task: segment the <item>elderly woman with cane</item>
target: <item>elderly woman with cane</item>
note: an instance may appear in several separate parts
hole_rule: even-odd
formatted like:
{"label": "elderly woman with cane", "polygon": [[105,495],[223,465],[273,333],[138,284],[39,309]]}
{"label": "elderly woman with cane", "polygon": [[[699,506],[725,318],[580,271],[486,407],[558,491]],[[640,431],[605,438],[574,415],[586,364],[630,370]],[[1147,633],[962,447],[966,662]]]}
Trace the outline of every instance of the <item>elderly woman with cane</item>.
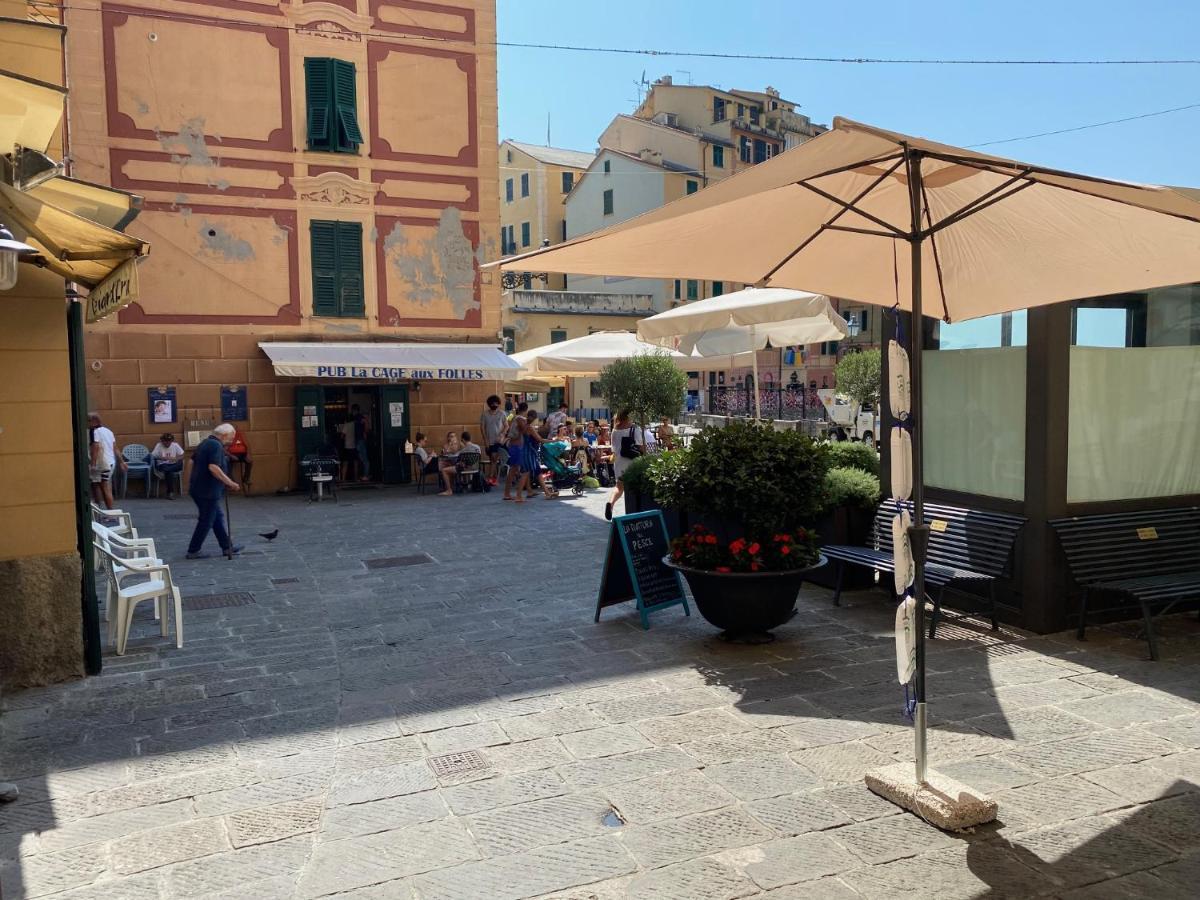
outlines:
{"label": "elderly woman with cane", "polygon": [[241,486],[228,476],[229,460],[225,449],[234,439],[235,427],[223,422],[197,447],[193,456],[193,464],[188,492],[198,507],[198,521],[187,550],[187,559],[201,559],[210,555],[201,550],[210,530],[214,533],[223,554],[230,558],[243,549],[241,545],[234,545],[226,528],[225,517],[221,509],[226,490],[239,491]]}

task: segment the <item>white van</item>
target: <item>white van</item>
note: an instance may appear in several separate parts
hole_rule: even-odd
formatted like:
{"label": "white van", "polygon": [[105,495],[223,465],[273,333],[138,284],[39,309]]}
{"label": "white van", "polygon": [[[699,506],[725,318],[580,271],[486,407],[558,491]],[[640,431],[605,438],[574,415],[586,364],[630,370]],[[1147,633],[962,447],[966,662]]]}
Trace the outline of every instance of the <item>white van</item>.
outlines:
{"label": "white van", "polygon": [[844,395],[838,394],[832,389],[821,389],[816,392],[825,409],[829,421],[844,428],[852,439],[856,439],[874,446],[879,432],[879,414],[868,404],[856,411],[854,402]]}

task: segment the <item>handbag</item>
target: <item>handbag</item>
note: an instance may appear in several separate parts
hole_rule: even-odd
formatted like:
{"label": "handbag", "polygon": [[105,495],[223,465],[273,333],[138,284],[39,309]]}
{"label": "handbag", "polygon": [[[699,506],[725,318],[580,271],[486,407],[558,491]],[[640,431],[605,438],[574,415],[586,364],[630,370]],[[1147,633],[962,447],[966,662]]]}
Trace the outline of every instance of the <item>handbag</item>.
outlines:
{"label": "handbag", "polygon": [[638,446],[632,433],[621,438],[620,454],[623,458],[632,459],[638,459],[642,454],[642,449]]}

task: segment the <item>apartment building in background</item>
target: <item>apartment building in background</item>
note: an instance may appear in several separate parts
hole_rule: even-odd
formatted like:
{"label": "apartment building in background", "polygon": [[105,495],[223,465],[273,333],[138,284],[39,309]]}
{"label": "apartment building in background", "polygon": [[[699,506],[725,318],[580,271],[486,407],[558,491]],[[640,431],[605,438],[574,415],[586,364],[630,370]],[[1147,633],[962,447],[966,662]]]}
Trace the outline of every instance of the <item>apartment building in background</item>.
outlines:
{"label": "apartment building in background", "polygon": [[[564,199],[595,156],[592,152],[564,149],[505,140],[499,146],[499,163],[501,256],[509,256],[531,251],[546,245],[559,243],[566,239]],[[566,275],[550,274],[540,283],[534,286],[531,276],[525,276],[521,286],[525,289],[565,290]]]}
{"label": "apartment building in background", "polygon": [[[323,2],[129,0],[118,5],[81,0],[68,7],[70,70],[90,73],[70,95],[72,148],[79,177],[144,195],[143,213],[129,231],[154,245],[156,262],[142,272],[141,299],[87,333],[88,395],[123,443],[153,444],[159,433],[172,430],[186,447],[212,423],[232,418],[253,448],[255,493],[299,485],[299,461],[332,438],[357,404],[371,421],[371,480],[407,481],[405,443],[416,429],[442,433],[476,423],[484,397],[499,389],[509,369],[500,349],[500,275],[480,272],[480,263],[500,255],[494,0],[343,0]],[[170,420],[154,417],[151,397],[170,399]]]}

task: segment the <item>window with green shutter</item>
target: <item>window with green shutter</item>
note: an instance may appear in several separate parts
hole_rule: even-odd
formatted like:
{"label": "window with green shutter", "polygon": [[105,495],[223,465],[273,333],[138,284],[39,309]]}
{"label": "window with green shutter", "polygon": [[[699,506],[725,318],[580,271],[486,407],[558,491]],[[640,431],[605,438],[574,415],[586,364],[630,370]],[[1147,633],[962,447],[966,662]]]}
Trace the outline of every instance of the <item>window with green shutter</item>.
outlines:
{"label": "window with green shutter", "polygon": [[603,215],[611,215],[614,211],[614,193],[612,189],[604,190],[602,195],[603,205]]}
{"label": "window with green shutter", "polygon": [[686,296],[689,301],[697,299],[699,291],[698,286],[698,281],[688,279],[686,285]]}
{"label": "window with green shutter", "polygon": [[305,69],[308,149],[330,152],[356,153],[363,140],[357,113],[357,95],[355,67],[353,63],[331,58],[305,58]]}
{"label": "window with green shutter", "polygon": [[529,247],[531,243],[531,223],[527,222],[523,222],[521,225],[521,239],[522,247]]}
{"label": "window with green shutter", "polygon": [[724,147],[719,145],[714,145],[712,148],[712,163],[715,168],[724,168]]}
{"label": "window with green shutter", "polygon": [[698,182],[694,180],[686,180],[686,194],[690,195],[698,191],[699,187]]}
{"label": "window with green shutter", "polygon": [[335,317],[365,317],[363,275],[362,224],[357,222],[315,221],[310,222],[311,261],[313,284],[313,315]]}

